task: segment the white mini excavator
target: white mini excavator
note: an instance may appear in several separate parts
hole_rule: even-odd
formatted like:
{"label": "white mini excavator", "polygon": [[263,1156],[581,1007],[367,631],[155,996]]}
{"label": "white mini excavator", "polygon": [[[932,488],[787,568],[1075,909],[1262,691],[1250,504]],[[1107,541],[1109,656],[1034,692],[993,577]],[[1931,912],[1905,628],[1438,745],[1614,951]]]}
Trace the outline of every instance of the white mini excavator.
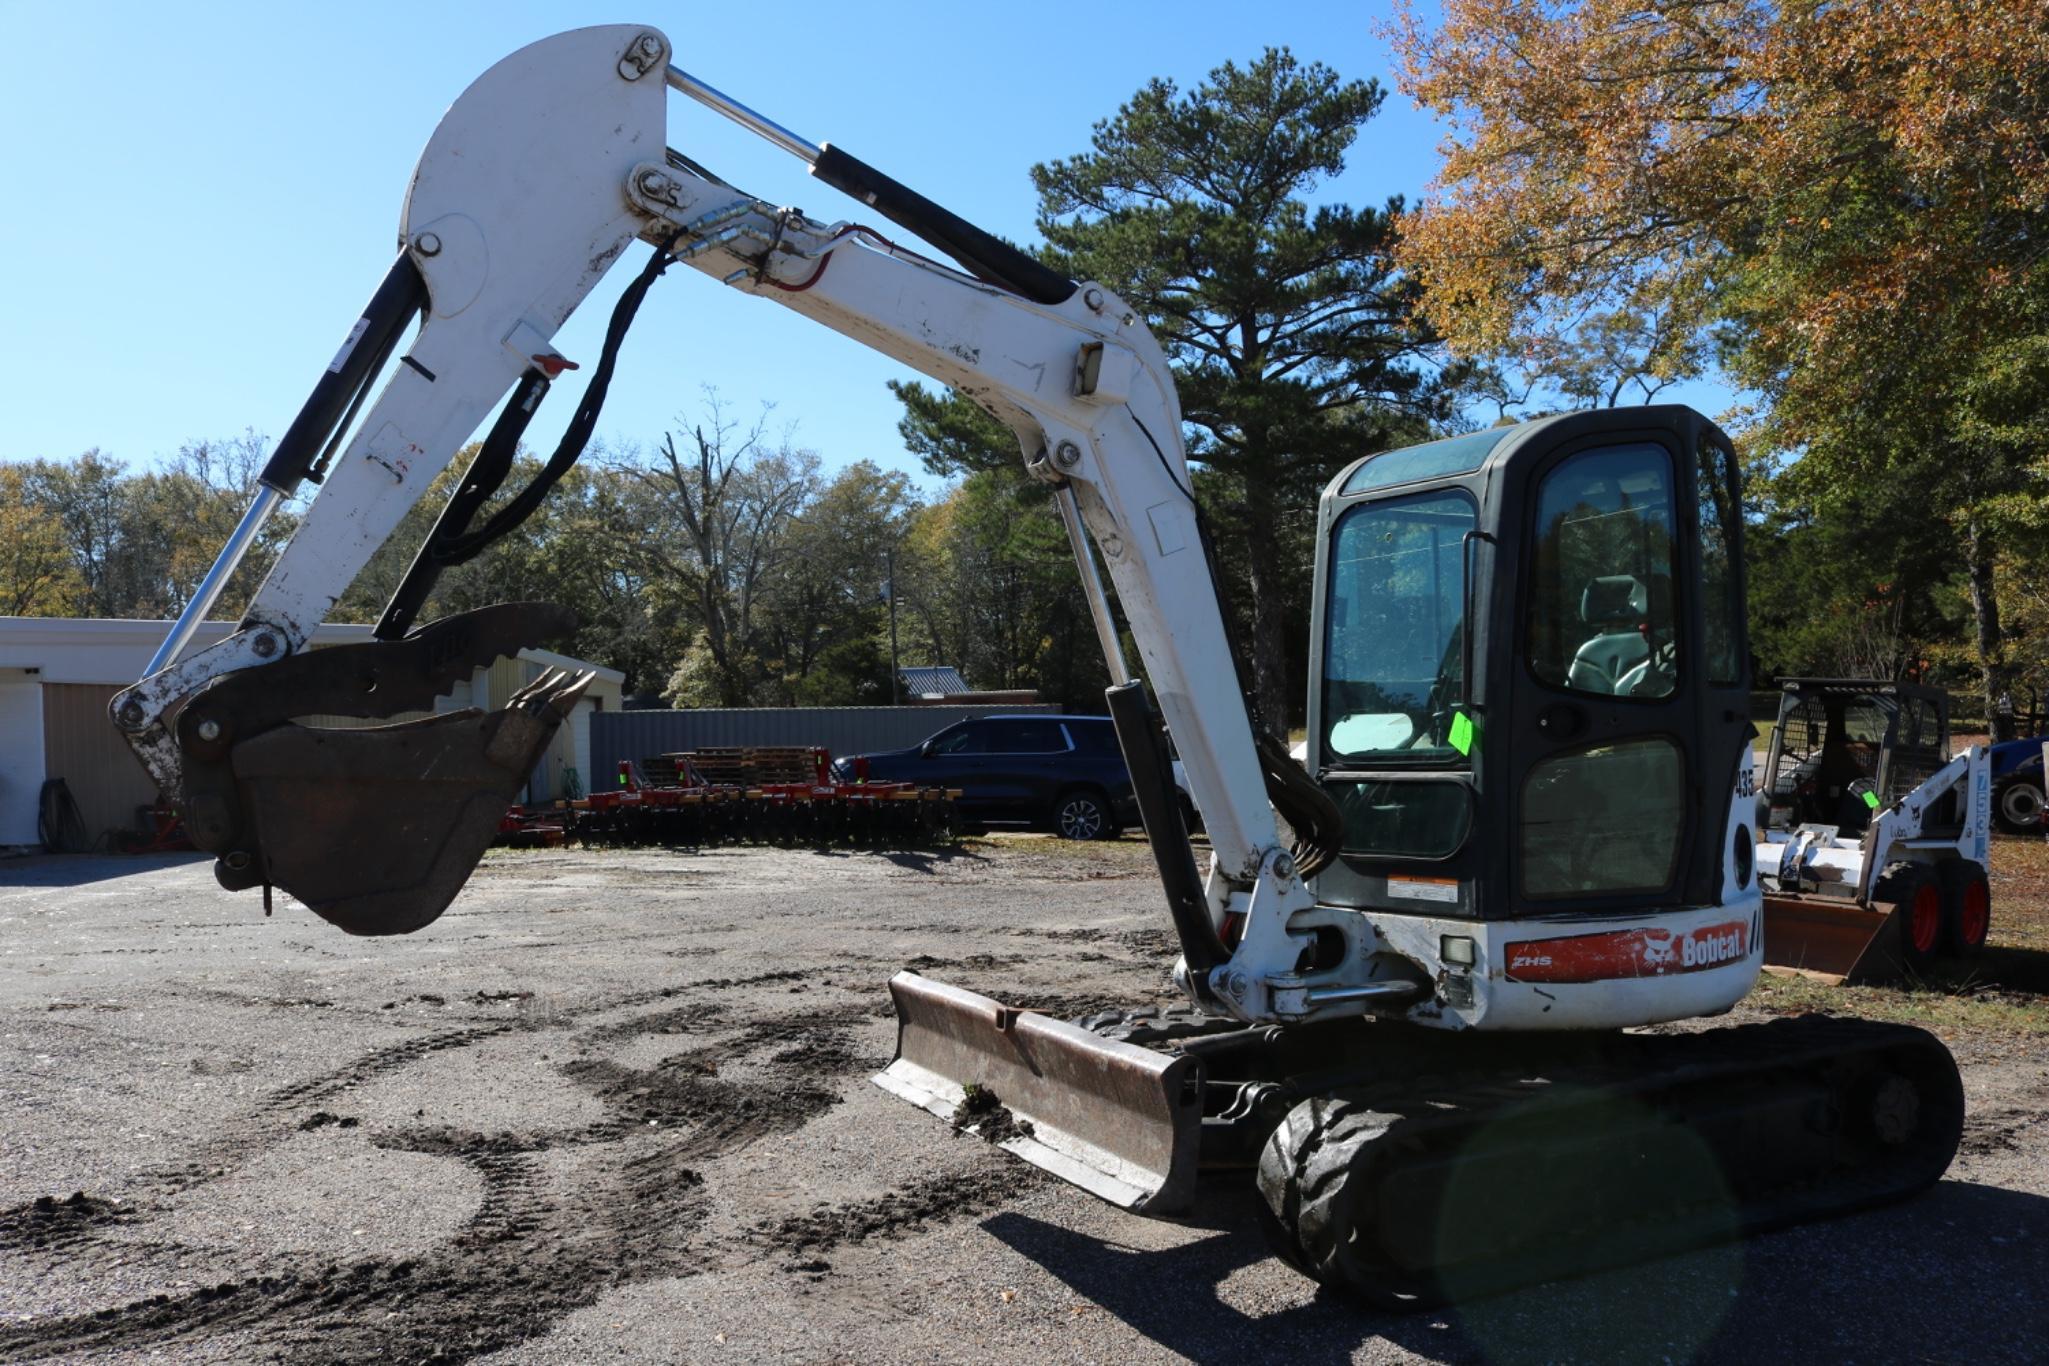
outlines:
{"label": "white mini excavator", "polygon": [[[1064,519],[1113,683],[1107,692],[1166,892],[1187,1008],[1059,1021],[905,972],[893,980],[900,1054],[877,1082],[937,1114],[1001,1106],[1003,1146],[1109,1200],[1152,1215],[1184,1208],[1202,1170],[1252,1170],[1276,1252],[1305,1273],[1383,1304],[1412,1304],[1570,1272],[1904,1197],[1939,1179],[1960,1140],[1961,1082],[1944,1046],[1914,1028],[1814,1019],[1689,1032],[1638,1028],[1724,1013],[1751,989],[1762,955],[1736,466],[1727,439],[1694,411],[1670,406],[1571,414],[1372,456],[1340,472],[1320,503],[1306,771],[1249,719],[1183,452],[1181,414],[1166,357],[1131,308],[1100,284],[1070,281],[837,148],[809,142],[682,71],[659,30],[611,25],[567,32],[514,52],[457,98],[422,152],[402,209],[398,255],[270,459],[255,501],[143,679],[114,699],[112,717],[232,889],[279,888],[351,934],[405,934],[431,923],[458,892],[583,680],[543,676],[504,709],[345,731],[295,724],[310,714],[387,718],[425,706],[481,663],[561,634],[566,613],[515,603],[420,625],[414,619],[439,569],[472,556],[532,510],[590,436],[627,326],[658,275],[676,263],[843,333],[971,397],[1007,425]],[[665,141],[670,89],[748,127],[947,262],[866,223],[824,223],[751,197]],[[653,248],[623,292],[574,420],[540,475],[483,518],[532,413],[567,364],[550,338],[636,241]],[[367,644],[309,652],[313,628],[485,420],[484,441]],[[230,637],[187,648],[268,514],[306,482],[319,489]],[[1168,732],[1208,831],[1209,863],[1198,869],[1169,774]],[[1158,710],[1122,650],[1099,575],[1098,553],[1129,622]]]}

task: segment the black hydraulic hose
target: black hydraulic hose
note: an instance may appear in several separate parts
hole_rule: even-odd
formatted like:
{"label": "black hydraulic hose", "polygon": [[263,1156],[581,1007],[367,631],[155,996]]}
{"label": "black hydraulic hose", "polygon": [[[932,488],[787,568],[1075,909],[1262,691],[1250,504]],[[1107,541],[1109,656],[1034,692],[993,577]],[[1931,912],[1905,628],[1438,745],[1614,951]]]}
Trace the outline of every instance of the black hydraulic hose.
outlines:
{"label": "black hydraulic hose", "polygon": [[1297,836],[1292,848],[1299,876],[1307,880],[1328,867],[1340,851],[1344,830],[1343,814],[1328,793],[1297,763],[1280,741],[1256,727],[1256,742],[1268,799]]}
{"label": "black hydraulic hose", "polygon": [[674,234],[651,256],[638,276],[623,290],[614,306],[598,362],[577,409],[548,462],[529,484],[475,532],[461,534],[435,550],[437,560],[444,566],[466,562],[495,540],[517,527],[536,509],[552,487],[581,456],[599,418],[615,368],[617,353],[644,297],[653,284],[676,259],[669,251],[679,234]]}
{"label": "black hydraulic hose", "polygon": [[379,640],[399,640],[410,630],[445,562],[441,549],[460,537],[483,504],[498,490],[511,468],[522,436],[550,383],[538,369],[525,372],[436,522],[380,618],[374,633]]}
{"label": "black hydraulic hose", "polygon": [[577,409],[549,460],[528,484],[474,532],[467,528],[479,509],[496,492],[511,469],[521,436],[551,385],[539,368],[527,370],[415,559],[379,621],[375,634],[382,639],[396,639],[406,634],[442,568],[465,563],[524,522],[584,452],[602,410],[614,371],[618,352],[648,290],[676,259],[671,250],[679,234],[671,234],[616,300],[597,364]]}

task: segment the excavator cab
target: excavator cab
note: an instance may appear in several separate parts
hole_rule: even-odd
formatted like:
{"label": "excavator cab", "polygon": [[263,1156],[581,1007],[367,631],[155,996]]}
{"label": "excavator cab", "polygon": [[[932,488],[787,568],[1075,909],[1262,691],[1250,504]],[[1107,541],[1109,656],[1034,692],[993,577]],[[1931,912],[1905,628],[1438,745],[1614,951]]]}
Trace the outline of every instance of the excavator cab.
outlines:
{"label": "excavator cab", "polygon": [[1364,458],[1340,472],[1320,503],[1306,764],[1345,815],[1341,855],[1315,881],[1323,905],[1490,920],[1605,916],[1634,907],[1711,904],[1721,899],[1725,871],[1752,842],[1731,801],[1748,748],[1748,684],[1737,473],[1729,439],[1689,407],[1661,406],[1578,413],[1482,431]]}

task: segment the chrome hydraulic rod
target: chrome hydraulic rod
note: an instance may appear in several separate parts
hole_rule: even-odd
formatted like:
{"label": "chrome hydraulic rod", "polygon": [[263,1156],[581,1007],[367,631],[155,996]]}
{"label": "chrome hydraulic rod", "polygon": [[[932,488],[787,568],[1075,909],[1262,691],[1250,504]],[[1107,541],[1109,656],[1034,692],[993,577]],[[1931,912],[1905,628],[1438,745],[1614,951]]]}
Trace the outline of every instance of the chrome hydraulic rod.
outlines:
{"label": "chrome hydraulic rod", "polygon": [[1124,656],[1093,551],[1083,527],[1079,510],[1071,485],[1062,485],[1054,490],[1055,502],[1075,556],[1084,593],[1113,684],[1122,684],[1136,679]]}
{"label": "chrome hydraulic rod", "polygon": [[143,676],[147,678],[174,664],[182,653],[200,624],[205,621],[264,524],[283,499],[283,493],[268,485],[260,485],[257,494],[203,580],[152,658]]}
{"label": "chrome hydraulic rod", "polygon": [[704,82],[672,65],[665,70],[668,85],[809,164],[815,164],[822,154],[822,148],[810,142]]}

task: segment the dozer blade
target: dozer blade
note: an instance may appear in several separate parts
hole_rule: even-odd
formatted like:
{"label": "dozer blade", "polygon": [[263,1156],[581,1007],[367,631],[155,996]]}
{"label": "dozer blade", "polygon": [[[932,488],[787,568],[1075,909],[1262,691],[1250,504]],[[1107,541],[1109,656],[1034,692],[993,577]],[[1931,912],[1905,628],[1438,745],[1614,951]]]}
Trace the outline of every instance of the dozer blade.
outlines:
{"label": "dozer blade", "polygon": [[1152,1213],[1171,1212],[1188,1204],[1196,1176],[1202,1104],[1199,1062],[1096,1036],[1074,1024],[1010,1008],[976,993],[901,971],[889,983],[900,1025],[897,1058],[873,1079],[877,1085],[962,1128],[981,1122],[998,1126],[988,1134],[1000,1147],[1120,1207]]}
{"label": "dozer blade", "polygon": [[412,722],[350,730],[281,725],[233,748],[230,759],[265,877],[344,930],[357,935],[408,934],[435,920],[453,899],[493,840],[508,806],[593,675],[550,671],[516,695],[504,710],[486,714],[474,708]]}
{"label": "dozer blade", "polygon": [[1843,899],[1802,896],[1768,895],[1764,898],[1765,967],[1834,984],[1876,984],[1899,980],[1904,970],[1902,909],[1892,902],[1875,902],[1867,906]]}

